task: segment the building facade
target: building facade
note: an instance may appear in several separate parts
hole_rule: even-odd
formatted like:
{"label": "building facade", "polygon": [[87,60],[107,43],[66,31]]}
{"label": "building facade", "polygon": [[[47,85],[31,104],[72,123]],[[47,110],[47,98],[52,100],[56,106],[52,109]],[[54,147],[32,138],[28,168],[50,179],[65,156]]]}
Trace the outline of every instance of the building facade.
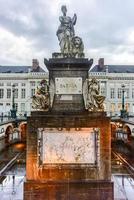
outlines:
{"label": "building facade", "polygon": [[40,82],[43,78],[47,76],[48,77],[47,73],[39,66],[39,64],[38,60],[34,59],[33,58],[32,66],[0,66],[0,115],[9,115],[11,108],[12,110],[13,98],[13,84],[14,86],[14,97],[15,107],[17,111],[17,115],[20,116],[25,114],[29,115],[31,110],[32,97],[35,93],[35,91]]}
{"label": "building facade", "polygon": [[[29,115],[31,111],[32,107],[32,97],[35,93],[37,87],[42,79],[48,79],[48,73],[40,67],[37,59],[33,59],[32,66],[0,66],[0,116],[4,114],[4,115],[8,115],[12,109],[13,97],[13,91],[12,93],[13,87],[11,86],[15,85],[15,94],[14,92],[15,100],[15,105],[17,112],[18,116],[26,114]],[[109,116],[115,116],[120,115],[120,111],[122,108],[122,85],[126,86],[125,87],[125,108],[130,115],[134,116],[134,65],[105,65],[103,57],[98,61],[98,65],[93,66],[89,73],[89,79],[94,77],[100,82],[101,90],[102,95],[106,96],[105,103],[105,109]]]}
{"label": "building facade", "polygon": [[102,58],[98,60],[98,65],[96,65],[90,70],[89,75],[89,80],[91,77],[95,77],[100,83],[101,87],[101,94],[105,96],[106,96],[105,103],[105,110],[107,111],[108,115],[113,116],[120,115],[120,111],[122,108],[122,104],[123,88],[124,85],[125,94],[124,96],[125,106],[126,111],[127,109],[128,114],[133,116],[134,114],[134,65],[105,65],[104,63],[104,59]]}

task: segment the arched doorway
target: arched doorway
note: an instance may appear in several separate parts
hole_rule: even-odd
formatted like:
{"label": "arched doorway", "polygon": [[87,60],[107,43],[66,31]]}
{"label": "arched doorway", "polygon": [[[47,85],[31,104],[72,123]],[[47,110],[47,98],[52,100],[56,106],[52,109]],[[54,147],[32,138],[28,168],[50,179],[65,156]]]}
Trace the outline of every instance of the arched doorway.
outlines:
{"label": "arched doorway", "polygon": [[124,125],[123,130],[127,135],[127,139],[129,140],[131,135],[131,130],[129,126],[128,125]]}
{"label": "arched doorway", "polygon": [[112,122],[111,123],[111,139],[114,140],[116,139],[116,132],[118,127],[117,127],[116,123]]}
{"label": "arched doorway", "polygon": [[21,136],[19,128],[14,128],[13,131],[12,137],[13,141],[11,142],[16,142],[14,141],[18,142],[16,141],[21,141]]}

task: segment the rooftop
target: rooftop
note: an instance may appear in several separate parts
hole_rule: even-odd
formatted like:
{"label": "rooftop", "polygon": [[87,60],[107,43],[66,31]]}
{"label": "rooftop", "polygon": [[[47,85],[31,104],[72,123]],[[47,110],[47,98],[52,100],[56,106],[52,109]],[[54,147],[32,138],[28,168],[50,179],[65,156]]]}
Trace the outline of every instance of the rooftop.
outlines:
{"label": "rooftop", "polygon": [[27,73],[31,71],[32,72],[46,72],[40,67],[39,67],[34,70],[33,71],[32,66],[0,66],[0,73]]}
{"label": "rooftop", "polygon": [[107,65],[101,66],[99,65],[95,65],[90,71],[91,72],[104,72],[108,71],[108,73],[134,73],[134,65]]}

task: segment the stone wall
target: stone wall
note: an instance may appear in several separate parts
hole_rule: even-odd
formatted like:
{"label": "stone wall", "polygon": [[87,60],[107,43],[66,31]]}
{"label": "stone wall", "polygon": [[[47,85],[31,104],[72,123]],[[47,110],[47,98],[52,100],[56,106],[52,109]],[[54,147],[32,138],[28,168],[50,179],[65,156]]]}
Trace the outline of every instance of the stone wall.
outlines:
{"label": "stone wall", "polygon": [[27,200],[31,199],[34,200],[36,199],[41,200],[112,200],[114,199],[113,194],[113,184],[110,182],[99,182],[93,181],[95,182],[75,182],[69,183],[71,182],[62,183],[64,182],[46,183],[32,183],[34,184],[29,183],[25,184],[24,187],[25,190],[24,195],[24,199]]}
{"label": "stone wall", "polygon": [[[92,180],[110,180],[111,176],[111,141],[110,118],[105,117],[104,113],[94,113],[72,114],[65,115],[61,114],[48,113],[43,115],[43,112],[39,113],[35,112],[32,116],[28,118],[27,141],[27,156],[26,175],[27,181],[40,181],[53,180],[51,179],[58,180],[67,180],[68,178],[72,180],[77,180],[81,179],[82,181],[86,176]],[[87,127],[91,127],[100,128],[100,165],[92,167],[88,166],[82,168],[81,165],[74,165],[76,166],[68,169],[63,166],[58,164],[58,167],[53,168],[52,166],[49,166],[49,169],[39,165],[38,157],[37,152],[37,129],[42,127],[53,128],[72,128]]]}

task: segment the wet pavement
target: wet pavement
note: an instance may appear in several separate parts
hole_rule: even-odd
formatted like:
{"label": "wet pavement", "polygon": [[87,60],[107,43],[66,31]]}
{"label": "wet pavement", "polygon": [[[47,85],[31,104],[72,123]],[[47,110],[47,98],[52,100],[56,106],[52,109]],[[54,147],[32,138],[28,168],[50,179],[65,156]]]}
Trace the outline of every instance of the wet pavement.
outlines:
{"label": "wet pavement", "polygon": [[21,153],[21,154],[18,159],[16,164],[14,165],[0,176],[0,200],[23,200],[23,185],[25,174],[25,164],[22,164],[25,159],[25,144],[21,143],[16,143],[18,144],[14,144],[6,149],[6,150],[1,152],[0,154],[0,158],[1,162],[2,164],[2,162],[6,164],[6,162],[12,159],[16,154]]}
{"label": "wet pavement", "polygon": [[[116,155],[115,153],[112,153],[112,180],[114,183],[114,200],[134,200],[134,171],[130,170],[126,164],[127,163],[122,162],[122,160],[120,158],[121,154],[119,154],[116,151]],[[119,157],[117,156],[119,155]]]}
{"label": "wet pavement", "polygon": [[9,161],[13,158],[19,153],[22,153],[20,154],[24,153],[25,155],[25,146],[27,146],[23,143],[18,143],[14,144],[6,148],[6,149],[1,152],[0,153],[0,170],[1,168],[1,164],[5,163],[3,162],[8,162]]}
{"label": "wet pavement", "polygon": [[1,176],[0,181],[0,199],[3,200],[23,200],[23,186],[25,175],[25,165],[23,164],[16,164],[9,170],[3,175],[5,176]]}
{"label": "wet pavement", "polygon": [[134,179],[128,174],[124,175],[126,174],[121,175],[123,174],[114,174],[112,177],[112,179],[114,183],[114,200],[134,200]]}
{"label": "wet pavement", "polygon": [[[17,163],[9,170],[5,172],[3,177],[2,175],[0,178],[0,200],[23,200],[23,185],[25,178],[25,164]],[[120,160],[113,156],[112,157],[112,180],[114,183],[114,200],[134,200],[134,180],[133,175]]]}
{"label": "wet pavement", "polygon": [[0,199],[3,200],[23,200],[23,188],[24,176],[18,176],[20,175],[13,176],[9,175],[5,177],[5,178],[0,185]]}
{"label": "wet pavement", "polygon": [[[5,200],[23,200],[23,184],[25,177],[25,165],[21,165],[21,164],[19,165],[15,165],[11,170],[7,171],[4,179],[0,183],[0,199]],[[131,176],[127,171],[122,165],[120,169],[117,167],[117,174],[114,168],[114,172],[112,175],[112,180],[114,183],[114,199],[117,200],[134,200],[134,180]],[[118,173],[119,171],[122,173]]]}

